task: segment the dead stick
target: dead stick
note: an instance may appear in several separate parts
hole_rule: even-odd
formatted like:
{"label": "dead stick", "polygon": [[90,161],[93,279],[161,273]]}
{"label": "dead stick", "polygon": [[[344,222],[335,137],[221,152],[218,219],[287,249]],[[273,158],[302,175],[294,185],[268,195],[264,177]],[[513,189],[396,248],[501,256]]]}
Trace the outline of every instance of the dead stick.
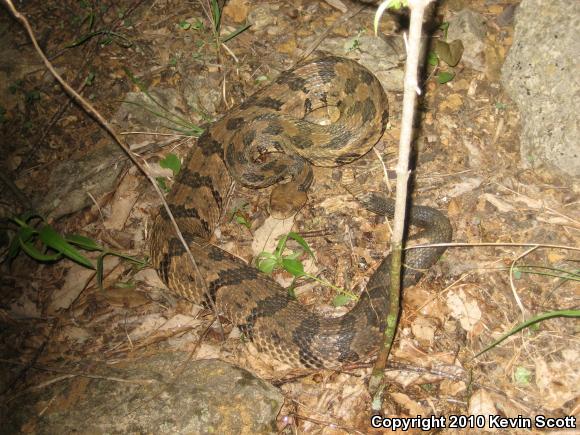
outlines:
{"label": "dead stick", "polygon": [[195,270],[201,284],[209,300],[215,315],[219,321],[219,317],[215,305],[211,297],[206,283],[202,276],[190,249],[183,236],[167,202],[162,192],[155,179],[150,175],[141,161],[140,157],[133,153],[125,144],[120,141],[113,128],[95,108],[71,87],[58,73],[47,58],[38,44],[31,27],[26,17],[19,13],[14,6],[11,0],[3,0],[3,2],[12,14],[16,20],[20,22],[26,30],[36,50],[47,68],[63,88],[67,94],[100,124],[112,138],[123,150],[150,182],[161,199],[163,205],[172,223],[176,233],[186,252]]}

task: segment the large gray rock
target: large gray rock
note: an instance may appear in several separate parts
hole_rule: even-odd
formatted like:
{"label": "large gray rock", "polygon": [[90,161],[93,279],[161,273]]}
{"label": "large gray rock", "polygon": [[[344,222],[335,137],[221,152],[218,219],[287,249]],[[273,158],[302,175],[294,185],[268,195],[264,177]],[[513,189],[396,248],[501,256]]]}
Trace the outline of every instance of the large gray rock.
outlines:
{"label": "large gray rock", "polygon": [[218,360],[188,361],[187,354],[167,353],[142,359],[123,369],[109,367],[89,370],[92,377],[74,377],[50,384],[39,391],[33,391],[22,396],[2,410],[2,433],[18,433],[23,432],[45,434],[91,433],[99,434],[134,433],[169,434],[261,434],[276,433],[275,420],[283,402],[283,397],[277,389],[245,370]]}
{"label": "large gray rock", "polygon": [[502,69],[502,83],[519,108],[523,126],[520,152],[524,165],[533,167],[545,163],[573,176],[580,176],[580,151],[578,105],[580,76],[578,72],[578,60],[580,56],[579,34],[580,24],[580,2],[568,0],[523,0],[520,5],[516,14],[516,24],[513,44]]}

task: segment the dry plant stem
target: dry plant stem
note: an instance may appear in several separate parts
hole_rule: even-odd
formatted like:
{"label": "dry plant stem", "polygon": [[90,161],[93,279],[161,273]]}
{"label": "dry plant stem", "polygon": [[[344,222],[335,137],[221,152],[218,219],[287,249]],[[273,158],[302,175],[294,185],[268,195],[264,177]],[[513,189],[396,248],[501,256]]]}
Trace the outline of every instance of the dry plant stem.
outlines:
{"label": "dry plant stem", "polygon": [[217,319],[220,319],[214,305],[210,298],[206,283],[201,276],[194,258],[174,218],[161,190],[153,177],[149,174],[144,165],[136,155],[124,144],[120,141],[113,128],[94,107],[74,90],[56,71],[39,46],[28,20],[16,10],[11,0],[3,0],[3,4],[5,4],[16,20],[20,22],[26,30],[37,52],[42,59],[44,64],[70,97],[77,103],[101,125],[118,145],[120,146],[130,159],[148,179],[161,199],[163,206],[167,212],[174,227],[176,233],[196,271],[198,277],[200,277],[200,283],[208,295],[212,308]]}
{"label": "dry plant stem", "polygon": [[402,254],[409,172],[409,164],[415,107],[418,69],[422,23],[425,9],[431,0],[409,0],[409,7],[411,12],[409,34],[409,42],[407,48],[407,58],[404,82],[404,94],[401,132],[399,146],[399,156],[397,170],[396,200],[392,241],[392,260],[390,274],[390,306],[386,321],[386,329],[384,333],[384,344],[378,355],[369,383],[369,390],[373,396],[372,405],[373,412],[380,412],[382,407],[384,370],[395,336],[400,307],[401,273]]}

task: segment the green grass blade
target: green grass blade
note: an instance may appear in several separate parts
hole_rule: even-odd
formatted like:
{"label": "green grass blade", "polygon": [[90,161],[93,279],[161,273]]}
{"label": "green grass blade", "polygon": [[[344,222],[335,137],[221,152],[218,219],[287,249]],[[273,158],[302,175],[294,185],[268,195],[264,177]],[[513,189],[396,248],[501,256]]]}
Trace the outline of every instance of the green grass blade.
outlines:
{"label": "green grass blade", "polygon": [[288,232],[288,237],[294,240],[313,258],[314,258],[314,254],[310,248],[307,242],[298,234],[294,232]]}
{"label": "green grass blade", "polygon": [[497,340],[475,355],[474,358],[476,358],[499,344],[512,335],[522,330],[523,329],[541,321],[557,317],[580,318],[580,310],[558,310],[556,311],[552,311],[538,315],[518,325],[513,329],[507,333],[503,335]]}
{"label": "green grass blade", "polygon": [[246,24],[235,30],[228,35],[221,39],[221,43],[225,43],[234,38],[245,31],[246,30],[251,26],[250,24]]}
{"label": "green grass blade", "polygon": [[40,229],[39,234],[40,240],[47,246],[51,248],[78,263],[89,268],[94,269],[93,264],[76,249],[71,245],[59,234],[51,227],[46,225]]}
{"label": "green grass blade", "polygon": [[105,252],[100,255],[99,256],[97,260],[96,275],[96,280],[100,291],[103,291],[103,287],[104,265],[104,257],[108,254]]}
{"label": "green grass blade", "polygon": [[93,239],[83,236],[75,234],[65,236],[66,241],[88,251],[102,251],[104,248],[97,244]]}
{"label": "green grass blade", "polygon": [[44,254],[37,249],[31,242],[24,242],[19,239],[20,247],[32,258],[38,261],[43,262],[50,262],[55,261],[61,258],[62,254],[58,252],[54,254]]}
{"label": "green grass blade", "polygon": [[217,0],[211,0],[212,18],[213,16],[214,26],[214,32],[219,33],[221,21],[221,11],[218,4]]}

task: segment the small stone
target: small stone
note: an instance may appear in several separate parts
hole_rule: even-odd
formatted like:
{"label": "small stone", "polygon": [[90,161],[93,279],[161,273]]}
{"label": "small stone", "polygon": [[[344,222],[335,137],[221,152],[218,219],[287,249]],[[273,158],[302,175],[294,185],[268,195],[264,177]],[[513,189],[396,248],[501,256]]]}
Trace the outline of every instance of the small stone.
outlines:
{"label": "small stone", "polygon": [[250,0],[229,0],[224,7],[223,12],[224,15],[232,19],[234,22],[239,23],[245,21],[248,15]]}
{"label": "small stone", "polygon": [[449,25],[447,41],[461,40],[463,44],[464,48],[463,56],[461,62],[470,67],[478,71],[485,71],[485,60],[484,49],[485,51],[487,28],[485,22],[485,18],[481,15],[469,9],[464,9],[449,20]]}

